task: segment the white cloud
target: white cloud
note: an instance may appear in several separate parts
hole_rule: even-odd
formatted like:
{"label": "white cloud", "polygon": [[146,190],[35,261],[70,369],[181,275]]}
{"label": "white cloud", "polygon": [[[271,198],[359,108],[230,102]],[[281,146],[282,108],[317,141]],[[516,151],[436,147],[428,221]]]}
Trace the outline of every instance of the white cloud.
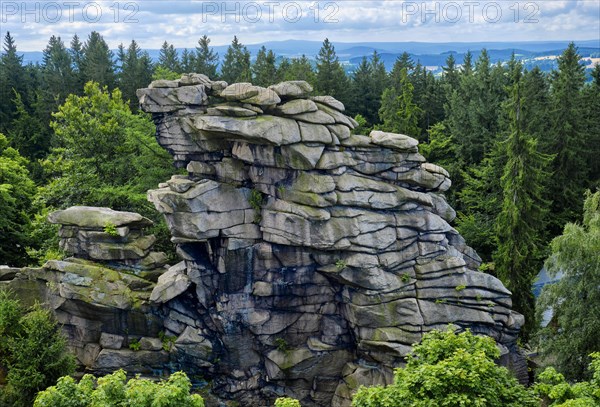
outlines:
{"label": "white cloud", "polygon": [[[60,35],[67,43],[75,32],[84,39],[93,29],[103,34],[111,47],[135,38],[144,48],[159,48],[164,39],[178,47],[194,47],[199,37],[205,34],[210,36],[214,45],[228,44],[236,33],[245,44],[275,40],[292,39],[321,40],[326,37],[336,41],[356,42],[361,41],[426,41],[431,42],[468,41],[580,40],[597,38],[600,31],[600,0],[531,1],[481,0],[477,1],[385,0],[381,1],[276,0],[238,1],[159,1],[147,0],[129,1],[47,0],[27,3],[28,14],[22,8],[23,1],[2,1],[2,35],[11,30],[20,50],[42,50],[51,35]],[[56,18],[57,4],[62,12],[61,18]],[[73,2],[79,4],[75,7],[66,5]]]}

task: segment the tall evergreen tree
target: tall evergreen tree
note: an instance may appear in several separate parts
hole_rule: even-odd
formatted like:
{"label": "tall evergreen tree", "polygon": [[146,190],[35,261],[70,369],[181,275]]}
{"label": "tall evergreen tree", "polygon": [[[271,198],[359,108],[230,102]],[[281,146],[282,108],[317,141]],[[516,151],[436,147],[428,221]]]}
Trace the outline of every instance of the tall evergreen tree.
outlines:
{"label": "tall evergreen tree", "polygon": [[194,52],[190,52],[187,48],[185,48],[182,53],[181,58],[181,64],[182,72],[184,73],[188,73],[195,72],[196,68],[195,54]]}
{"label": "tall evergreen tree", "polygon": [[174,48],[173,44],[169,44],[165,40],[159,53],[158,61],[158,65],[164,69],[177,73],[181,73],[181,67],[177,50]]}
{"label": "tall evergreen tree", "polygon": [[92,31],[82,48],[83,52],[83,57],[81,63],[81,71],[84,82],[93,81],[98,83],[103,86],[108,86],[111,90],[116,84],[115,78],[114,55],[101,35],[97,31]]}
{"label": "tall evergreen tree", "polygon": [[126,52],[122,43],[119,48],[118,58],[121,64],[121,68],[119,74],[119,87],[125,100],[129,102],[130,108],[135,112],[138,107],[138,101],[136,95],[136,90],[147,86],[152,80],[152,71],[153,71],[151,59],[147,52],[141,50],[136,41],[132,40]]}
{"label": "tall evergreen tree", "polygon": [[26,73],[23,64],[23,56],[17,54],[17,47],[14,39],[8,31],[4,39],[3,55],[0,58],[0,132],[7,130],[10,122],[16,112],[16,106],[12,103],[15,93],[25,96],[26,90]]}
{"label": "tall evergreen tree", "polygon": [[330,95],[343,102],[347,103],[348,89],[348,81],[343,68],[339,61],[332,43],[326,37],[317,57],[316,91],[322,95]]}
{"label": "tall evergreen tree", "polygon": [[409,73],[411,73],[415,67],[414,62],[410,56],[407,52],[403,52],[396,60],[390,73],[391,86],[393,86],[396,90],[400,90],[400,83],[402,76],[402,71],[405,70]]}
{"label": "tall evergreen tree", "polygon": [[84,56],[83,45],[80,40],[77,34],[75,34],[72,39],[70,45],[69,53],[70,53],[73,65],[74,82],[73,87],[75,89],[75,93],[79,95],[83,92],[83,87],[85,80],[83,77],[83,65],[82,65]]}
{"label": "tall evergreen tree", "polygon": [[528,118],[523,123],[523,129],[525,133],[530,135],[539,141],[541,147],[550,130],[550,119],[549,115],[550,105],[550,91],[548,82],[545,75],[537,65],[530,71],[524,73],[522,87],[522,94],[524,102],[522,107],[523,117]]}
{"label": "tall evergreen tree", "polygon": [[266,87],[272,84],[277,76],[276,59],[275,55],[271,49],[267,51],[265,46],[262,46],[257,54],[256,60],[252,67],[253,79],[253,83],[256,85]]}
{"label": "tall evergreen tree", "polygon": [[198,41],[198,46],[196,48],[194,72],[206,75],[213,80],[217,80],[217,72],[219,57],[215,51],[209,47],[211,41],[208,36],[204,35]]}
{"label": "tall evergreen tree", "polygon": [[503,196],[501,211],[496,222],[496,230],[498,246],[494,254],[495,266],[498,275],[512,292],[513,308],[525,316],[525,324],[521,334],[526,340],[535,328],[535,302],[531,287],[542,265],[543,260],[544,232],[549,202],[544,199],[545,184],[549,175],[546,171],[552,158],[539,152],[537,140],[523,132],[525,120],[522,109],[525,101],[521,97],[522,80],[519,68],[516,72],[510,98],[504,105],[510,119],[510,134],[505,143],[506,162],[500,182]]}
{"label": "tall evergreen tree", "polygon": [[589,178],[593,186],[600,190],[600,159],[597,158],[600,157],[600,120],[597,113],[600,112],[600,64],[597,63],[594,68],[591,74],[592,80],[586,87],[583,94],[585,110],[586,124],[585,131],[589,138],[587,145],[588,149],[587,155],[590,172]]}
{"label": "tall evergreen tree", "polygon": [[251,82],[251,71],[250,54],[246,47],[238,40],[237,36],[235,36],[230,46],[228,47],[222,67],[221,74],[222,79],[228,83],[243,82]]}
{"label": "tall evergreen tree", "polygon": [[379,112],[382,123],[380,126],[382,130],[396,133],[400,133],[415,137],[419,135],[420,131],[418,124],[419,116],[423,113],[413,101],[413,86],[408,77],[407,70],[403,69],[401,73],[400,80],[401,89],[400,94],[396,93],[396,89],[392,87],[385,90],[382,97],[381,107]]}
{"label": "tall evergreen tree", "polygon": [[309,83],[314,87],[316,86],[316,75],[315,71],[311,62],[306,55],[303,55],[299,58],[293,58],[287,68],[281,64],[280,65],[279,70],[283,72],[282,80],[303,80]]}
{"label": "tall evergreen tree", "polygon": [[60,37],[52,36],[47,46],[43,52],[42,83],[42,98],[43,104],[47,106],[45,121],[49,123],[50,117],[50,112],[56,110],[64,101],[69,94],[75,92],[76,79],[71,56]]}
{"label": "tall evergreen tree", "polygon": [[554,235],[559,233],[566,222],[575,220],[581,212],[581,197],[586,187],[588,172],[588,164],[586,160],[586,138],[583,117],[582,89],[585,82],[584,68],[580,63],[580,57],[575,46],[572,42],[558,59],[558,70],[553,72],[551,76],[551,135],[545,146],[545,152],[556,155],[552,166],[553,174],[552,181],[550,188],[553,199],[552,211],[555,215],[550,226]]}
{"label": "tall evergreen tree", "polygon": [[443,81],[449,88],[450,92],[458,88],[459,78],[458,69],[456,65],[456,61],[453,54],[451,54],[446,58],[445,65],[443,68]]}

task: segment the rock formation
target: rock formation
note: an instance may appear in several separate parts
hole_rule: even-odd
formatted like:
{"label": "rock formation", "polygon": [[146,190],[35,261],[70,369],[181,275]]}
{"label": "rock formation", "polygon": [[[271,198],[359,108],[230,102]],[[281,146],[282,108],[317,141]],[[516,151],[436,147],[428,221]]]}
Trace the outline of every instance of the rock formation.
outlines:
{"label": "rock formation", "polygon": [[508,361],[516,359],[516,339],[523,317],[511,311],[510,293],[496,278],[478,271],[479,257],[449,223],[456,215],[442,194],[452,185],[444,168],[428,163],[418,152],[417,141],[404,135],[374,131],[367,135],[351,134],[357,123],[343,113],[343,104],[329,96],[310,96],[312,89],[305,81],[286,82],[266,88],[244,83],[228,85],[194,73],[173,81],[156,81],[138,92],[142,110],[153,114],[159,143],[173,155],[179,167],[186,167],[189,176],[176,176],[147,195],[159,212],[163,213],[183,263],[171,269],[154,290],[152,300],[172,308],[182,307],[195,313],[193,318],[166,326],[168,335],[180,337],[193,334],[196,342],[206,343],[211,352],[190,344],[190,355],[214,380],[213,390],[250,406],[268,405],[275,396],[285,394],[300,399],[305,406],[347,406],[357,384],[390,383],[392,368],[401,364],[410,347],[427,331],[453,324],[495,338]]}
{"label": "rock formation", "polygon": [[451,185],[446,170],[427,162],[418,152],[417,141],[404,135],[374,131],[367,135],[351,134],[357,124],[343,113],[343,104],[329,96],[311,96],[311,85],[301,81],[280,83],[267,89],[244,83],[229,85],[192,73],[174,81],[159,80],[138,92],[142,109],[153,114],[159,143],[173,155],[178,166],[187,169],[188,176],[176,175],[147,195],[165,217],[182,262],[169,267],[163,254],[150,251],[155,239],[143,232],[151,222],[139,215],[102,208],[75,207],[52,214],[49,221],[60,224],[61,247],[73,258],[47,262],[42,268],[0,269],[0,284],[9,286],[21,299],[43,301],[55,311],[84,370],[104,374],[122,367],[133,373],[157,376],[183,369],[197,382],[211,381],[211,391],[223,400],[236,400],[243,406],[270,406],[277,396],[287,395],[301,400],[303,406],[349,406],[352,393],[360,384],[390,384],[393,370],[425,332],[453,325],[495,338],[503,354],[503,363],[518,369],[524,368],[515,340],[524,319],[511,310],[510,292],[495,278],[477,270],[480,259],[450,224],[456,214],[442,195]]}

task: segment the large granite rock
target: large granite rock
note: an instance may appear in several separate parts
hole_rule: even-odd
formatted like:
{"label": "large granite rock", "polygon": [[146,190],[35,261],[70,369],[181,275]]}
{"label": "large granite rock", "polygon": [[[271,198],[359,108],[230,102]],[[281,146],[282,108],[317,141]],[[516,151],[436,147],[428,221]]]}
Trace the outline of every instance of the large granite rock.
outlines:
{"label": "large granite rock", "polygon": [[[510,292],[494,277],[477,271],[480,259],[450,224],[456,215],[442,194],[452,185],[445,169],[429,163],[418,153],[418,142],[409,136],[375,131],[368,135],[351,134],[357,122],[343,114],[343,104],[329,96],[310,97],[313,88],[301,81],[279,83],[266,89],[247,83],[224,86],[203,79],[201,85],[179,81],[176,87],[160,83],[138,91],[142,110],[153,113],[159,143],[172,153],[179,166],[188,168],[188,177],[176,176],[147,195],[166,219],[183,262],[162,276],[152,294],[152,301],[170,309],[164,328],[167,334],[178,338],[174,347],[180,364],[213,380],[213,391],[225,398],[233,398],[244,405],[269,406],[275,397],[285,394],[300,399],[304,406],[348,406],[356,386],[390,383],[394,367],[402,364],[411,347],[425,332],[451,324],[496,338],[507,360],[520,362],[516,340],[523,318],[511,310]],[[208,100],[201,106],[181,98],[192,87],[202,86]],[[162,99],[148,97],[159,87]]]}

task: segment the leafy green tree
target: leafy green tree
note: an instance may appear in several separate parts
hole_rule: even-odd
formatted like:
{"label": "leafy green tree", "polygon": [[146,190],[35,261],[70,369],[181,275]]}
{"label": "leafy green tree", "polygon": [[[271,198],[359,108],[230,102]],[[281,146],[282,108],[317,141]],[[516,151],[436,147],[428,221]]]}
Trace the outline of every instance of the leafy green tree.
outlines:
{"label": "leafy green tree", "polygon": [[69,376],[62,377],[58,380],[57,384],[39,393],[35,400],[34,407],[89,407],[112,406],[159,407],[204,407],[204,401],[200,395],[190,394],[191,384],[184,372],[175,372],[166,380],[155,382],[137,377],[127,381],[125,371],[119,370],[96,380],[98,384],[94,387],[95,378],[91,375],[86,374],[78,384]]}
{"label": "leafy green tree", "polygon": [[584,68],[580,63],[580,57],[574,44],[572,42],[558,59],[558,71],[554,71],[551,76],[551,102],[550,113],[552,126],[548,142],[544,146],[547,153],[556,155],[552,166],[553,174],[550,192],[553,197],[552,209],[553,215],[550,226],[553,234],[557,235],[566,222],[576,220],[582,206],[580,198],[587,185],[588,170],[585,151],[586,147],[585,121],[582,116],[584,112],[583,105],[582,90],[585,80]]}
{"label": "leafy green tree", "polygon": [[81,74],[84,82],[93,81],[98,83],[102,86],[108,86],[109,90],[115,88],[116,80],[114,62],[114,54],[109,48],[103,37],[96,31],[92,31],[88,37],[82,48],[83,54],[81,62]]}
{"label": "leafy green tree", "polygon": [[401,75],[400,84],[400,93],[396,93],[396,88],[389,88],[385,90],[382,96],[381,106],[379,113],[382,123],[380,128],[385,131],[405,134],[414,137],[418,137],[420,130],[418,124],[419,118],[422,112],[413,101],[413,86],[408,77],[407,71],[403,70]]}
{"label": "leafy green tree", "polygon": [[122,44],[119,46],[118,59],[122,65],[118,76],[118,84],[124,98],[129,104],[132,111],[137,111],[138,107],[138,100],[136,94],[137,89],[146,87],[152,80],[153,68],[151,59],[149,55],[146,51],[142,51],[134,39],[133,39],[126,52]]}
{"label": "leafy green tree", "polygon": [[535,326],[535,302],[531,287],[542,265],[544,240],[543,235],[545,228],[549,203],[544,198],[545,186],[550,175],[546,171],[552,158],[538,151],[538,142],[524,132],[522,108],[528,102],[522,98],[522,81],[520,69],[515,72],[516,79],[511,91],[511,98],[504,104],[511,120],[509,137],[505,142],[506,162],[500,182],[503,196],[501,210],[496,220],[496,231],[498,246],[494,255],[495,267],[497,274],[512,293],[513,308],[525,316],[525,324],[520,335],[527,339]]}
{"label": "leafy green tree", "polygon": [[316,78],[316,90],[319,94],[332,96],[344,103],[347,102],[348,90],[348,81],[343,68],[336,54],[334,45],[326,38],[324,41],[317,57]]}
{"label": "leafy green tree", "polygon": [[106,206],[114,209],[138,212],[154,220],[156,224],[154,232],[158,237],[157,249],[172,252],[163,220],[146,199],[146,191],[169,178],[173,172],[171,156],[158,145],[154,136],[155,128],[148,114],[133,114],[117,88],[111,92],[95,83],[86,84],[83,96],[70,95],[65,102],[54,115],[55,120],[51,123],[58,146],[44,162],[44,166],[51,181],[40,190],[38,196],[39,203],[49,208],[63,208],[75,205]]}
{"label": "leafy green tree", "polygon": [[262,46],[258,52],[256,60],[252,67],[253,79],[253,83],[256,85],[266,87],[272,84],[277,76],[276,59],[275,55],[271,49],[267,51],[265,46]]}
{"label": "leafy green tree", "polygon": [[16,407],[30,407],[37,392],[55,383],[59,377],[73,372],[75,367],[75,357],[66,351],[66,340],[49,310],[42,309],[38,304],[27,311],[23,310],[19,302],[11,298],[6,291],[0,289],[0,344],[0,365],[6,369],[6,386],[0,390],[0,404]]}
{"label": "leafy green tree", "polygon": [[433,331],[425,334],[421,343],[415,346],[408,358],[406,367],[395,369],[394,383],[388,386],[360,387],[352,402],[352,407],[378,407],[401,406],[412,407],[445,406],[528,407],[535,407],[539,406],[537,398],[530,394],[510,373],[506,368],[498,366],[494,361],[501,355],[492,338],[473,335],[469,330],[458,334],[451,329],[444,331]]}
{"label": "leafy green tree", "polygon": [[8,139],[0,132],[0,236],[0,264],[8,264],[16,266],[24,266],[27,261],[27,256],[25,250],[29,239],[28,235],[29,231],[30,215],[32,200],[36,191],[35,186],[26,167],[28,162],[14,149],[8,146]]}
{"label": "leafy green tree", "polygon": [[[215,51],[209,47],[211,40],[204,34],[199,40],[196,48],[194,72],[207,75],[210,79],[215,80],[217,79],[217,72],[219,57]],[[248,64],[249,66],[249,59]]]}
{"label": "leafy green tree", "polygon": [[174,48],[173,44],[169,44],[166,40],[164,42],[159,53],[157,68],[158,69],[159,67],[176,73],[181,73],[181,67],[177,50]]}
{"label": "leafy green tree", "polygon": [[600,353],[597,352],[590,355],[591,361],[589,366],[589,370],[592,374],[591,379],[587,382],[578,382],[572,385],[566,381],[564,376],[551,367],[547,368],[537,376],[533,389],[534,393],[543,400],[543,406],[562,407],[583,407],[600,405]]}
{"label": "leafy green tree", "polygon": [[544,287],[537,304],[538,317],[548,310],[552,311],[553,321],[538,332],[538,342],[542,354],[554,360],[559,370],[570,379],[581,379],[587,376],[586,367],[590,362],[589,354],[600,351],[600,343],[597,336],[600,331],[600,292],[598,288],[600,284],[600,191],[593,194],[588,192],[585,199],[582,223],[569,223],[565,226],[563,234],[553,239],[550,246],[551,254],[544,265],[551,277],[561,276],[560,280]]}
{"label": "leafy green tree", "polygon": [[230,84],[238,82],[251,82],[251,72],[250,53],[244,45],[238,41],[237,35],[234,38],[230,46],[228,47],[222,67],[221,74],[222,79]]}
{"label": "leafy green tree", "polygon": [[274,407],[301,407],[301,405],[299,401],[288,397],[279,397],[281,398],[277,398],[275,402]]}

